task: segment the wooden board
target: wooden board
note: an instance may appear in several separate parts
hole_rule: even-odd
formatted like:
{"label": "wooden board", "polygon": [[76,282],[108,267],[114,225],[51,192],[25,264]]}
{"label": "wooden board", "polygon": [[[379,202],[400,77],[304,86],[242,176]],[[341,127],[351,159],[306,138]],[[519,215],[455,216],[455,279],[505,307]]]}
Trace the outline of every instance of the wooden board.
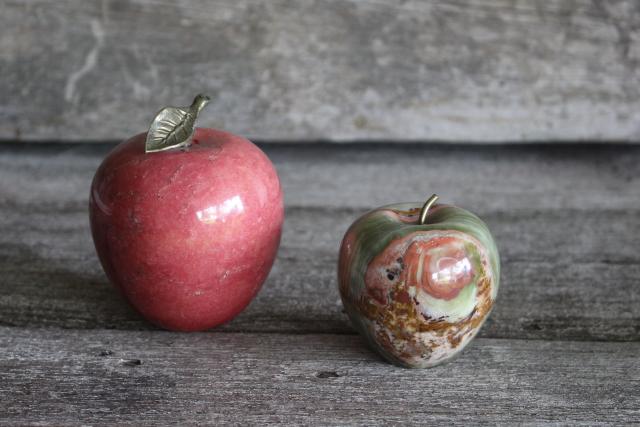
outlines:
{"label": "wooden board", "polygon": [[[261,293],[245,312],[220,330],[231,332],[353,333],[339,301],[336,282],[337,251],[343,234],[356,217],[376,205],[422,197],[437,191],[443,200],[471,208],[486,219],[500,246],[503,265],[502,287],[496,308],[481,333],[482,337],[519,339],[640,340],[640,260],[636,249],[640,223],[640,147],[568,147],[420,147],[367,146],[363,151],[353,146],[313,146],[297,147],[269,145],[264,147],[279,170],[287,201],[285,229],[277,262]],[[127,307],[107,282],[94,253],[88,226],[87,201],[91,176],[109,146],[12,146],[0,149],[0,325],[23,327],[146,329],[153,328]]]}
{"label": "wooden board", "polygon": [[366,349],[358,336],[330,335],[241,334],[93,331],[32,330],[0,327],[0,423],[51,425],[154,425],[178,424],[237,425],[291,424],[300,425],[406,425],[445,424],[449,425],[562,423],[576,425],[632,424],[640,422],[640,343],[599,343],[477,339],[455,362],[429,370],[408,370],[387,365]]}
{"label": "wooden board", "polygon": [[259,2],[251,0],[189,0],[178,2],[146,0],[105,0],[97,3],[78,0],[4,0],[0,16],[0,139],[31,140],[116,140],[145,130],[156,111],[163,106],[188,104],[197,92],[207,92],[216,99],[201,119],[204,125],[221,127],[262,140],[358,140],[362,139],[520,142],[525,141],[612,140],[638,142],[640,135],[640,3],[633,0],[599,2],[554,0],[460,0],[455,2],[417,1],[300,0]]}
{"label": "wooden board", "polygon": [[[156,330],[132,311],[108,284],[94,253],[88,227],[87,200],[91,176],[111,145],[35,144],[0,144],[0,425],[254,425],[279,424],[330,425],[503,425],[526,424],[616,425],[640,423],[640,260],[637,252],[640,229],[640,147],[593,145],[472,146],[367,144],[262,144],[279,171],[286,198],[286,221],[281,249],[270,277],[255,301],[238,318],[218,329],[204,333],[180,334]],[[425,197],[436,191],[443,200],[470,208],[485,218],[500,245],[504,274],[497,306],[476,341],[453,362],[430,370],[407,370],[384,363],[354,333],[340,307],[335,276],[337,249],[343,232],[358,215],[379,204]]]}

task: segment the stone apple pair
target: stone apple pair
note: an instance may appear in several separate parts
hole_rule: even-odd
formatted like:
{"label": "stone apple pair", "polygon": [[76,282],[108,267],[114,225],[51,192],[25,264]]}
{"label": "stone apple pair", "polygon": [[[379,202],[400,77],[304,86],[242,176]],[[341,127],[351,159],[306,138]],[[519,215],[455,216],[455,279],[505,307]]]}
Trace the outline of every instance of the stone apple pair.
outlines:
{"label": "stone apple pair", "polygon": [[[196,117],[210,98],[199,95],[190,107],[161,109],[148,131],[119,144],[100,164],[91,186],[90,203],[91,228],[98,256],[109,280],[145,318],[162,328],[179,331],[205,330],[232,319],[246,307],[262,286],[273,264],[280,241],[284,215],[283,194],[276,171],[267,156],[247,139],[214,129],[194,128]],[[339,287],[343,302],[354,326],[382,356],[393,363],[410,367],[427,367],[443,362],[461,350],[475,335],[493,307],[499,284],[499,256],[494,242],[484,222],[469,212],[452,206],[434,205],[435,196],[425,204],[398,204],[375,209],[358,219],[346,233],[339,254]]]}

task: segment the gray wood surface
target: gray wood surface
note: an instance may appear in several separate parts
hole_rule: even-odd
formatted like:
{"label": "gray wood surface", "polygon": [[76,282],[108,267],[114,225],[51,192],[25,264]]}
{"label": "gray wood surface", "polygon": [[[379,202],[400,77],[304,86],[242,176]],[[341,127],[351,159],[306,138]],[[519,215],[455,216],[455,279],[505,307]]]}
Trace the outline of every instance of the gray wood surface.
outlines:
{"label": "gray wood surface", "polygon": [[[111,145],[25,144],[0,144],[0,425],[155,425],[171,423],[261,425],[270,423],[344,425],[468,424],[555,424],[615,425],[640,423],[640,261],[637,250],[640,233],[640,147],[613,145],[524,145],[512,146],[352,144],[262,144],[278,169],[285,193],[286,217],[282,245],[274,268],[262,291],[246,311],[226,326],[205,333],[179,334],[156,330],[133,312],[108,284],[96,258],[88,228],[87,199],[91,176]],[[453,363],[422,372],[395,368],[379,360],[354,333],[340,307],[335,276],[337,249],[343,233],[356,217],[372,207],[396,201],[419,199],[436,192],[444,201],[470,208],[486,219],[501,249],[504,275],[497,305],[477,340]]]}
{"label": "gray wood surface", "polygon": [[640,140],[640,3],[634,0],[595,1],[583,0],[460,0],[453,2],[424,1],[322,0],[267,1],[243,0],[188,0],[177,2],[149,0],[105,0],[98,2],[75,0],[3,0],[0,15],[0,139],[49,140],[115,140],[145,130],[154,114],[163,105],[188,104],[196,92],[205,91],[215,98],[201,122],[264,140],[339,140],[362,139],[479,141]]}
{"label": "gray wood surface", "polygon": [[[342,311],[336,284],[337,250],[343,234],[356,217],[371,208],[392,202],[415,199],[436,192],[443,200],[474,210],[488,222],[501,248],[503,275],[499,303],[480,336],[496,338],[640,340],[640,259],[637,251],[640,226],[640,147],[580,147],[496,147],[474,148],[368,146],[364,151],[354,146],[315,146],[297,147],[270,145],[264,147],[279,170],[287,203],[285,229],[277,262],[260,295],[243,314],[220,330],[244,332],[354,333]],[[110,146],[11,146],[0,149],[0,325],[27,327],[146,329],[153,328],[126,306],[108,284],[95,255],[88,226],[87,197],[93,172]]]}
{"label": "gray wood surface", "polygon": [[392,367],[369,352],[358,336],[332,335],[237,334],[98,331],[60,331],[0,328],[0,411],[10,423],[48,425],[157,425],[161,424],[260,425],[274,423],[328,425],[372,425],[443,424],[450,425],[558,423],[592,425],[636,423],[640,421],[640,343],[600,343],[479,339],[453,363],[431,370],[410,370]]}

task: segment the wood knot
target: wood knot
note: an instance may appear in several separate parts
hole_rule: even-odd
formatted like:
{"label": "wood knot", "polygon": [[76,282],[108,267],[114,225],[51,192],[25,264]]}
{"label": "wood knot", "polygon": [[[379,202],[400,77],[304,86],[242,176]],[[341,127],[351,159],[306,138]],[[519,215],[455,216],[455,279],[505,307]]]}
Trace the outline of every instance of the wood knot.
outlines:
{"label": "wood knot", "polygon": [[316,377],[319,378],[323,379],[330,378],[337,378],[341,376],[336,372],[334,371],[321,371],[316,373]]}
{"label": "wood knot", "polygon": [[136,366],[140,366],[142,363],[143,362],[139,359],[121,359],[120,362],[123,366],[129,366],[133,367]]}

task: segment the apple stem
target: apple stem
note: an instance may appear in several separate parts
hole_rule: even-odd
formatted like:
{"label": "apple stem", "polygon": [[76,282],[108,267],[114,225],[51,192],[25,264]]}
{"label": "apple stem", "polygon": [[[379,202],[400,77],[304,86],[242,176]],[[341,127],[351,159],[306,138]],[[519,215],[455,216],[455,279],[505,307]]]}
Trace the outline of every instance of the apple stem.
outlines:
{"label": "apple stem", "polygon": [[432,205],[438,200],[438,196],[434,193],[433,195],[429,197],[421,209],[419,219],[419,224],[423,226],[426,222],[428,212]]}

